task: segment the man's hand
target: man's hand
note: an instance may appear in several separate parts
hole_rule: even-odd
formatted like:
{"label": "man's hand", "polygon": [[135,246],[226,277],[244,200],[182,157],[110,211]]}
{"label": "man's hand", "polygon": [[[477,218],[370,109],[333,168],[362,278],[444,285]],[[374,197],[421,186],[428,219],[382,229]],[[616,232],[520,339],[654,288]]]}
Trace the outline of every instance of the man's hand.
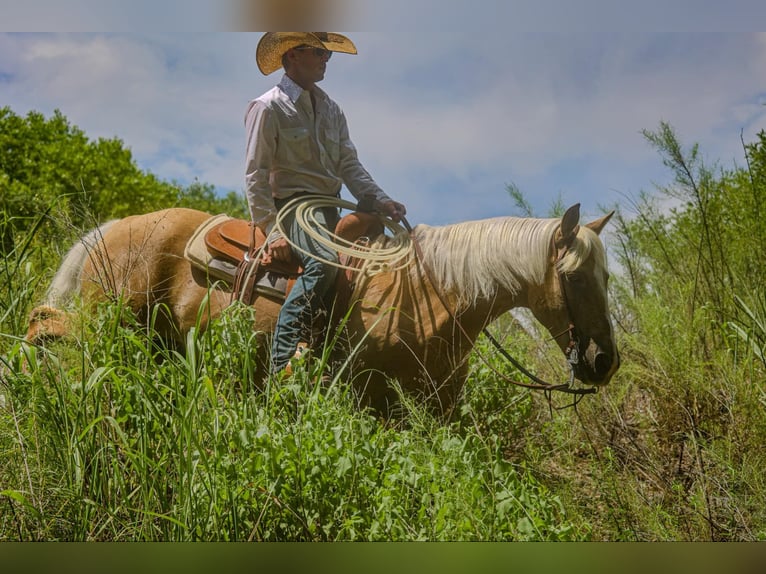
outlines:
{"label": "man's hand", "polygon": [[389,217],[394,221],[399,222],[406,214],[406,207],[402,204],[392,200],[387,201],[380,203],[380,212]]}
{"label": "man's hand", "polygon": [[292,258],[292,251],[290,246],[286,239],[281,236],[268,244],[262,261],[267,264],[272,261],[290,262]]}

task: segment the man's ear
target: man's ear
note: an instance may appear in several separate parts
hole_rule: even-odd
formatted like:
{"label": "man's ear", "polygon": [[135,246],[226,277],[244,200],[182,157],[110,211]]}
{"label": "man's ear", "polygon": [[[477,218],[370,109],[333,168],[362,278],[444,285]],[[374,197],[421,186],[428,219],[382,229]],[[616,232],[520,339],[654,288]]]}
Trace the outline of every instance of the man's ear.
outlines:
{"label": "man's ear", "polygon": [[295,57],[295,50],[291,48],[283,54],[281,62],[282,62],[282,66],[286,71]]}

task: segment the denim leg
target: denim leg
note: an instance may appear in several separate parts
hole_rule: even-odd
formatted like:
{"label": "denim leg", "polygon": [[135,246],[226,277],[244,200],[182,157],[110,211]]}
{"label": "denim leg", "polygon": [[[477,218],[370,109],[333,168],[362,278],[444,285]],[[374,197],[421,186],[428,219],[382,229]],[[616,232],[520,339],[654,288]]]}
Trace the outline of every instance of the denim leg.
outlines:
{"label": "denim leg", "polygon": [[[315,258],[294,250],[294,255],[299,258],[304,270],[302,275],[297,280],[281,309],[275,330],[272,347],[272,371],[277,372],[283,369],[295,353],[298,343],[309,340],[312,321],[325,306],[325,302],[335,285],[338,269]],[[283,220],[283,228],[295,244],[319,258],[337,263],[338,257],[336,252],[319,244],[295,223],[292,214]],[[333,209],[323,209],[315,215],[322,225],[318,231],[327,237],[327,225],[334,226],[337,218]]]}

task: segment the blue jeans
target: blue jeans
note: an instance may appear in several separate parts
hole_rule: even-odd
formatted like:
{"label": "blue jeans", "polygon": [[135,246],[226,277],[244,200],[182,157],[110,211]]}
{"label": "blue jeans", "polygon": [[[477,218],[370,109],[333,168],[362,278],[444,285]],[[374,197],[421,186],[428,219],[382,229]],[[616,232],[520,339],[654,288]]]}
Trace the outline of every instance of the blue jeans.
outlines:
{"label": "blue jeans", "polygon": [[[293,211],[283,219],[283,229],[291,241],[315,257],[293,250],[293,255],[299,259],[303,268],[303,273],[297,280],[281,308],[273,338],[271,358],[272,372],[279,372],[288,364],[300,342],[311,342],[311,327],[318,314],[329,309],[332,301],[338,268],[323,262],[316,258],[338,263],[338,256],[336,251],[319,244],[297,225]],[[334,230],[338,217],[337,208],[320,208],[315,215],[318,222],[317,230],[324,236],[328,236],[327,229]],[[276,207],[281,207],[285,202],[278,202]]]}

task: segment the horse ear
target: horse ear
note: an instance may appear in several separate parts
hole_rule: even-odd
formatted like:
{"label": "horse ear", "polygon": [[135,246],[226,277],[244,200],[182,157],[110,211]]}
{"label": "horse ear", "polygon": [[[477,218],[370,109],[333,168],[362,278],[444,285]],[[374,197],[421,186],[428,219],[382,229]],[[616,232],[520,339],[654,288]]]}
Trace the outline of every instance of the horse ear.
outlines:
{"label": "horse ear", "polygon": [[559,251],[564,250],[570,246],[574,240],[579,230],[580,204],[578,203],[568,208],[562,218],[560,226],[555,235],[555,243],[556,247]]}
{"label": "horse ear", "polygon": [[598,219],[585,225],[592,230],[597,234],[601,234],[600,233],[614,214],[615,210]]}

